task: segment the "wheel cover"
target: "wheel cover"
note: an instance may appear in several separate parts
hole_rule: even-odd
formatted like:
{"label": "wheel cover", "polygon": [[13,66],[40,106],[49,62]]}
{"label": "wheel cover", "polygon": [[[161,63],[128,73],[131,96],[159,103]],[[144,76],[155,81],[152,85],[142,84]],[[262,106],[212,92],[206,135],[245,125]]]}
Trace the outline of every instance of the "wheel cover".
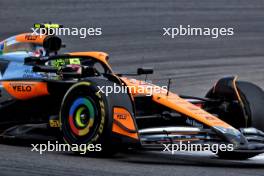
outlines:
{"label": "wheel cover", "polygon": [[95,113],[95,107],[93,102],[88,98],[77,98],[70,107],[69,116],[68,121],[69,119],[70,128],[73,133],[78,136],[83,136],[88,134],[90,130],[90,128],[94,125]]}

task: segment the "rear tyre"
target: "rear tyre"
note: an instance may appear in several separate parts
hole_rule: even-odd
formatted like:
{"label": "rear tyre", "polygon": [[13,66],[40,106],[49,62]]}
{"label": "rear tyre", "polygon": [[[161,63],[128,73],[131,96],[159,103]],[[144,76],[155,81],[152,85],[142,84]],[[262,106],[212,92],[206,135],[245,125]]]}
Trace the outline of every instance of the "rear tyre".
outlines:
{"label": "rear tyre", "polygon": [[229,77],[231,78],[226,78],[220,79],[214,87],[207,93],[206,97],[213,99],[221,100],[223,103],[216,107],[211,110],[211,114],[212,113],[218,114],[220,118],[229,123],[236,128],[254,127],[260,130],[264,131],[264,107],[263,109],[264,101],[264,93],[262,89],[253,83],[240,81],[236,81],[234,77]]}
{"label": "rear tyre", "polygon": [[238,88],[243,102],[245,107],[245,110],[248,116],[249,117],[247,126],[250,127],[254,127],[260,130],[264,131],[264,107],[263,109],[264,102],[264,94],[263,90],[259,87],[251,83],[247,82],[238,82],[237,85]]}
{"label": "rear tyre", "polygon": [[[264,101],[264,93],[262,89],[253,83],[240,81],[236,81],[236,77],[231,77],[225,78],[219,80],[213,88],[207,93],[206,97],[212,99],[220,100],[220,104],[210,106],[210,102],[208,106],[211,110],[210,112],[219,115],[219,117],[234,127],[237,128],[253,127],[258,129],[264,131],[264,107],[263,109]],[[259,152],[251,152],[247,151],[243,152],[235,151],[230,152],[220,152],[217,154],[220,158],[227,159],[247,159],[255,156],[259,154]]]}

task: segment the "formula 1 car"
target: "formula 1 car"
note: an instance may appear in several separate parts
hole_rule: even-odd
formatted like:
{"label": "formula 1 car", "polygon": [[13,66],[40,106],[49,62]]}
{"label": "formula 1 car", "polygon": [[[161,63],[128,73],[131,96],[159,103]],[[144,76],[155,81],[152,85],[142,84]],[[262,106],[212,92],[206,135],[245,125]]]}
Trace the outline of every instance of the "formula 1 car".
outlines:
{"label": "formula 1 car", "polygon": [[[136,75],[118,74],[113,71],[108,62],[108,54],[101,52],[76,52],[57,54],[62,46],[62,40],[56,35],[40,35],[29,33],[25,33],[8,38],[0,43],[0,127],[2,139],[11,138],[25,139],[32,138],[54,140],[60,138],[68,144],[102,144],[102,154],[117,152],[123,148],[130,148],[154,150],[162,150],[165,144],[177,144],[181,142],[187,142],[193,144],[234,144],[234,151],[217,152],[220,158],[246,159],[264,152],[264,133],[260,130],[264,130],[264,107],[264,93],[262,89],[250,82],[237,81],[237,77],[228,77],[220,79],[208,92],[204,98],[177,95],[167,89],[163,89],[146,81],[132,79],[131,76],[154,73],[152,69],[138,68]],[[120,92],[110,91],[115,89]]]}

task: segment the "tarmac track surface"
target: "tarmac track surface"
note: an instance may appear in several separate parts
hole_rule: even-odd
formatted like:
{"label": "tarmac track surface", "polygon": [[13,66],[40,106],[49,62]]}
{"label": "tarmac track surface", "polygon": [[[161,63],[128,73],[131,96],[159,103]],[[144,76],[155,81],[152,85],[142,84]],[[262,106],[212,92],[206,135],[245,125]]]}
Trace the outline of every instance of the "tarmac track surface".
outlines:
{"label": "tarmac track surface", "polygon": [[[23,32],[29,31],[33,23],[50,21],[60,23],[67,27],[102,27],[103,36],[89,37],[84,39],[74,36],[64,37],[68,51],[84,51],[97,50],[104,51],[110,54],[110,62],[116,72],[134,72],[138,66],[154,66],[155,74],[149,78],[162,85],[166,84],[168,78],[173,78],[172,89],[178,93],[203,96],[216,80],[226,75],[239,75],[241,80],[248,80],[264,87],[264,58],[264,1],[260,0],[249,1],[243,0],[220,0],[216,1],[206,0],[197,1],[193,0],[136,0],[132,1],[124,0],[99,0],[95,1],[89,0],[45,1],[23,0],[4,1],[0,0],[0,39]],[[264,157],[260,156],[247,161],[223,161],[209,154],[190,154],[180,153],[175,155],[147,152],[135,152],[117,155],[113,158],[103,159],[76,156],[69,153],[52,152],[41,155],[30,151],[31,147],[11,146],[3,144],[0,148],[0,175],[116,175],[244,175],[264,175]],[[181,24],[197,27],[234,27],[234,36],[214,38],[207,37],[177,37],[173,39],[162,36],[164,27],[176,27]]]}

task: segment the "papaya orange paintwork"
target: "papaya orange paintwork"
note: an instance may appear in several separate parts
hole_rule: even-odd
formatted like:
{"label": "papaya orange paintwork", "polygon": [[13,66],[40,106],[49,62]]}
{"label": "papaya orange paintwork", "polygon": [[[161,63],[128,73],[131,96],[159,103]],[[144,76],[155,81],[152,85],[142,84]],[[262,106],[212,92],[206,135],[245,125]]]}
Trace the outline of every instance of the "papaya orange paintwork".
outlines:
{"label": "papaya orange paintwork", "polygon": [[24,33],[16,36],[16,41],[18,42],[29,43],[33,43],[42,45],[44,40],[47,36],[45,35],[34,35],[31,33]]}
{"label": "papaya orange paintwork", "polygon": [[[160,87],[160,93],[152,92],[152,100],[157,103],[165,106],[170,108],[175,111],[192,118],[200,122],[212,127],[213,126],[218,126],[226,128],[233,128],[233,127],[221,120],[209,113],[184,99],[179,97],[178,95],[171,92],[167,95],[167,90],[161,89]],[[152,89],[156,89],[158,86],[141,81],[133,79],[129,79],[124,77],[120,78],[124,81],[127,86],[133,87],[133,91],[132,94],[133,96],[137,96],[141,94],[145,95],[150,93],[149,87],[152,87]],[[147,88],[148,85],[148,90]]]}
{"label": "papaya orange paintwork", "polygon": [[[115,120],[121,124],[128,129],[131,130],[135,131],[136,129],[133,119],[131,115],[127,110],[123,108],[115,107],[113,111],[114,116],[114,120]],[[112,131],[119,134],[130,137],[136,139],[138,139],[138,134],[136,132],[132,133],[125,130],[120,127],[114,122],[113,124]]]}
{"label": "papaya orange paintwork", "polygon": [[4,88],[9,94],[17,99],[21,100],[25,100],[36,97],[42,96],[49,95],[48,89],[47,87],[47,83],[43,82],[39,82],[23,81],[3,81],[2,84]]}

